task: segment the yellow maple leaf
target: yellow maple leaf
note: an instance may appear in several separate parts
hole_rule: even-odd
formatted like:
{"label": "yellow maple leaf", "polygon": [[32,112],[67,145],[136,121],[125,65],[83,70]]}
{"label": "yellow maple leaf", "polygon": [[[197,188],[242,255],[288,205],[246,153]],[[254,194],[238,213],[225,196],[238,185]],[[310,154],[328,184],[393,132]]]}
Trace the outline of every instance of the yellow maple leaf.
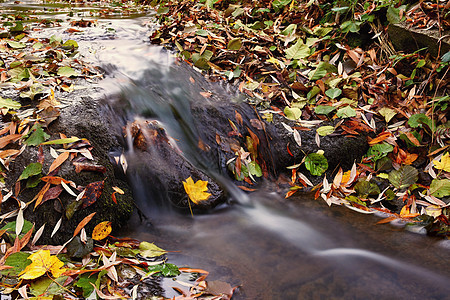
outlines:
{"label": "yellow maple leaf", "polygon": [[445,170],[443,171],[450,172],[450,156],[449,151],[442,156],[440,161],[434,160],[433,159],[433,164],[434,164],[436,169]]}
{"label": "yellow maple leaf", "polygon": [[65,264],[55,256],[50,255],[50,250],[40,250],[35,253],[31,254],[28,258],[33,262],[29,265],[19,274],[21,279],[34,279],[40,277],[48,272],[52,274],[55,279],[61,276],[61,274],[65,272],[65,268],[60,268]]}
{"label": "yellow maple leaf", "polygon": [[208,181],[198,180],[198,181],[194,183],[193,179],[189,176],[183,183],[184,188],[191,201],[196,204],[197,204],[202,201],[206,201],[212,195],[209,193],[207,193],[208,188],[207,187]]}

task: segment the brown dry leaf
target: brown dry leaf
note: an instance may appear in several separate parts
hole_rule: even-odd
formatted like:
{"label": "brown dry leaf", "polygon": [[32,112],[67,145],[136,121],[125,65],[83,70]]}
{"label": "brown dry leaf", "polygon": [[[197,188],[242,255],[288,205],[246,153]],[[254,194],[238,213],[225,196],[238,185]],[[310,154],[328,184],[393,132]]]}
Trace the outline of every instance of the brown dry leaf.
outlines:
{"label": "brown dry leaf", "polygon": [[241,126],[243,125],[243,119],[241,114],[235,110],[235,118],[238,124]]}
{"label": "brown dry leaf", "polygon": [[60,166],[62,164],[68,159],[70,153],[68,152],[63,152],[57,157],[51,165],[49,169],[49,173],[50,173]]}
{"label": "brown dry leaf", "polygon": [[14,142],[21,138],[22,136],[22,134],[11,134],[13,135],[8,135],[4,137],[0,138],[0,149],[1,149],[8,145],[9,143]]}
{"label": "brown dry leaf", "polygon": [[42,181],[50,183],[54,185],[58,185],[62,183],[61,182],[72,185],[74,183],[71,181],[69,181],[57,176],[45,176],[41,178]]}
{"label": "brown dry leaf", "polygon": [[392,133],[388,132],[385,131],[385,132],[380,133],[377,137],[371,140],[370,140],[368,144],[371,146],[379,143],[385,140],[391,136],[392,136]]}
{"label": "brown dry leaf", "polygon": [[87,185],[83,196],[81,199],[82,202],[81,209],[83,209],[91,205],[97,201],[100,197],[103,191],[104,185],[104,181],[97,181],[99,182],[94,182]]}
{"label": "brown dry leaf", "polygon": [[1,151],[0,154],[0,158],[3,159],[7,157],[12,156],[19,153],[20,151],[21,150],[9,149],[7,150]]}
{"label": "brown dry leaf", "polygon": [[96,213],[95,211],[94,213],[92,213],[86,217],[79,223],[74,232],[73,237],[75,237],[88,222],[93,218]]}

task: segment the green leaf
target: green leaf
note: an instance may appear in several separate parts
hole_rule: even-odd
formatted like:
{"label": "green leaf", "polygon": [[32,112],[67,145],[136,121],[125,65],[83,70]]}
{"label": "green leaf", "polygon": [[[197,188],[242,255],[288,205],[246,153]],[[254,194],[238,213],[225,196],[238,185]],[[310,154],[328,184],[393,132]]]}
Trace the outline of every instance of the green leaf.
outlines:
{"label": "green leaf", "polygon": [[26,259],[28,258],[30,254],[29,253],[21,252],[16,252],[7,257],[6,262],[5,260],[5,265],[14,267],[11,269],[6,269],[1,271],[0,274],[4,276],[12,277],[14,276],[18,276],[20,272],[21,272],[33,261]]}
{"label": "green leaf", "polygon": [[158,257],[168,252],[160,248],[153,243],[146,242],[144,241],[145,242],[141,242],[139,246],[140,254],[141,256],[146,257]]}
{"label": "green leaf", "polygon": [[386,123],[390,123],[388,122],[398,113],[395,110],[387,107],[383,107],[378,111],[385,119]]}
{"label": "green leaf", "polygon": [[293,108],[286,106],[284,110],[284,113],[287,119],[292,120],[298,120],[301,116],[302,112],[301,109],[294,107]]}
{"label": "green leaf", "polygon": [[374,183],[373,183],[363,180],[364,181],[359,181],[354,187],[355,191],[357,192],[359,196],[366,198],[368,196],[375,196],[379,194],[381,192],[378,186]]}
{"label": "green leaf", "polygon": [[83,298],[87,298],[92,294],[94,290],[94,286],[91,284],[95,284],[95,283],[97,279],[97,275],[93,274],[82,274],[74,285],[82,289],[83,291]]}
{"label": "green leaf", "polygon": [[316,114],[320,114],[327,115],[331,112],[335,110],[336,108],[332,106],[322,105],[316,106],[314,111]]}
{"label": "green leaf", "polygon": [[413,128],[422,127],[423,127],[423,124],[427,125],[433,133],[435,130],[435,125],[433,121],[423,113],[419,113],[421,114],[416,114],[411,116],[408,121],[408,125]]}
{"label": "green leaf", "polygon": [[75,49],[79,47],[77,42],[73,40],[67,40],[62,46],[63,49],[68,50]]}
{"label": "green leaf", "polygon": [[341,24],[340,28],[343,33],[351,32],[355,33],[359,31],[360,29],[360,25],[364,22],[350,20],[348,21],[346,21]]}
{"label": "green leaf", "polygon": [[235,38],[229,41],[227,46],[227,50],[240,50],[240,49],[242,46],[242,42],[240,38]]}
{"label": "green leaf", "polygon": [[386,13],[387,20],[392,24],[395,24],[400,23],[400,9],[393,6],[389,6]]}
{"label": "green leaf", "polygon": [[326,136],[334,132],[335,128],[332,126],[322,126],[318,128],[317,129],[317,133],[321,136]]}
{"label": "green leaf", "polygon": [[22,49],[26,47],[26,45],[22,43],[14,41],[8,41],[7,43],[9,46],[10,47],[14,49]]}
{"label": "green leaf", "polygon": [[372,157],[372,161],[376,161],[386,156],[387,156],[387,154],[393,151],[394,147],[391,145],[387,143],[382,143],[380,144],[376,144],[370,147],[367,153],[367,156]]}
{"label": "green leaf", "polygon": [[406,188],[418,181],[418,173],[417,169],[411,166],[407,165],[406,166],[402,166],[399,170],[394,170],[389,173],[389,179],[390,183],[394,185],[395,188],[401,189]]}
{"label": "green leaf", "polygon": [[[0,229],[1,230],[6,230],[6,234],[7,234],[10,240],[10,242],[14,243],[14,241],[16,238],[15,230],[16,228],[16,221],[11,221],[13,222],[8,222],[6,225],[1,228]],[[24,224],[21,231],[20,236],[21,237],[26,233],[30,231],[33,225],[32,223],[26,220],[24,220]]]}
{"label": "green leaf", "polygon": [[30,163],[24,170],[20,176],[19,176],[18,180],[21,180],[29,178],[29,177],[41,174],[42,170],[42,164],[40,163]]}
{"label": "green leaf", "polygon": [[337,68],[327,62],[321,62],[319,64],[314,72],[311,72],[311,75],[310,80],[313,81],[320,79],[327,75],[327,73],[332,72],[337,72]]}
{"label": "green leaf", "polygon": [[178,266],[169,263],[165,263],[163,264],[155,265],[147,267],[147,272],[153,274],[160,273],[165,277],[172,277],[181,274],[179,270]]}
{"label": "green leaf", "polygon": [[351,106],[347,106],[343,108],[341,108],[337,111],[336,116],[340,118],[346,118],[355,117],[356,115],[356,111]]}
{"label": "green leaf", "polygon": [[287,60],[288,59],[301,59],[310,56],[311,52],[310,48],[306,45],[304,44],[302,39],[300,38],[299,38],[296,43],[287,49],[285,51]]}
{"label": "green leaf", "polygon": [[16,110],[21,108],[21,104],[20,103],[9,98],[4,98],[0,97],[0,108],[4,108]]}
{"label": "green leaf", "polygon": [[36,146],[42,143],[47,139],[50,138],[50,135],[46,134],[40,125],[37,125],[37,127],[28,138],[24,143],[30,146]]}
{"label": "green leaf", "polygon": [[248,167],[249,173],[258,177],[261,177],[262,175],[262,171],[260,166],[255,161],[251,161],[248,165]]}
{"label": "green leaf", "polygon": [[207,31],[203,29],[200,29],[196,31],[196,34],[201,36],[206,37],[208,36],[208,31]]}
{"label": "green leaf", "polygon": [[80,138],[76,137],[72,137],[70,138],[66,138],[53,140],[42,143],[41,145],[47,145],[62,144],[66,144],[76,142],[80,140]]}
{"label": "green leaf", "polygon": [[65,76],[67,77],[76,76],[80,75],[72,68],[67,66],[63,66],[58,69],[57,74],[59,76]]}
{"label": "green leaf", "polygon": [[163,15],[169,12],[170,8],[169,10],[169,7],[160,6],[157,11],[157,15],[160,16],[158,15]]}
{"label": "green leaf", "polygon": [[333,99],[335,99],[341,95],[342,94],[342,90],[338,88],[332,88],[325,91],[325,94],[329,97]]}
{"label": "green leaf", "polygon": [[324,155],[316,153],[311,153],[306,156],[305,161],[305,167],[309,170],[312,175],[319,176],[323,174],[328,168],[328,164],[327,160]]}
{"label": "green leaf", "polygon": [[433,180],[430,186],[430,194],[436,197],[440,198],[450,196],[450,180],[448,179],[433,179]]}
{"label": "green leaf", "polygon": [[30,292],[37,297],[43,295],[43,294],[50,295],[59,295],[63,293],[65,289],[63,286],[64,282],[67,280],[68,276],[61,276],[57,278],[53,279],[48,277],[43,277],[36,280],[33,280],[30,284]]}

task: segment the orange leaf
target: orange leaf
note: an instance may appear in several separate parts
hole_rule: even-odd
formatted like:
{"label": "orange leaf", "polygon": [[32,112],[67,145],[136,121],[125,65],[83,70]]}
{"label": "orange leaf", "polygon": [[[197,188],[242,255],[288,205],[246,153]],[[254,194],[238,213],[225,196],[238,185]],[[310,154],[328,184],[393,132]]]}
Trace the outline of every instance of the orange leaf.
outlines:
{"label": "orange leaf", "polygon": [[92,235],[92,239],[99,241],[104,239],[105,238],[110,234],[112,230],[111,223],[110,221],[105,221],[96,225],[93,231]]}
{"label": "orange leaf", "polygon": [[75,237],[88,222],[93,218],[96,213],[95,211],[94,213],[92,213],[86,217],[79,223],[74,232],[73,237]]}
{"label": "orange leaf", "polygon": [[117,200],[115,194],[117,192],[113,192],[111,196],[112,199],[115,204],[117,204]]}
{"label": "orange leaf", "polygon": [[368,144],[371,146],[379,143],[390,137],[392,134],[389,132],[382,132],[375,138],[371,140],[370,140]]}
{"label": "orange leaf", "polygon": [[294,190],[292,190],[287,192],[285,196],[285,198],[291,197],[292,195],[298,191],[298,189]]}
{"label": "orange leaf", "polygon": [[4,147],[10,143],[15,141],[22,137],[22,134],[11,134],[13,135],[8,135],[4,137],[0,138],[0,149],[4,148]]}
{"label": "orange leaf", "polygon": [[73,182],[64,179],[60,177],[54,176],[45,176],[41,178],[42,181],[50,183],[54,185],[60,185],[62,181],[63,182],[67,184],[69,184]]}
{"label": "orange leaf", "polygon": [[388,223],[398,218],[394,216],[390,216],[390,217],[385,218],[377,222],[376,224],[383,224]]}
{"label": "orange leaf", "polygon": [[39,192],[36,196],[35,198],[37,198],[36,201],[34,208],[35,209],[40,205],[46,192],[49,190],[51,184],[47,182],[44,186]]}
{"label": "orange leaf", "polygon": [[417,139],[411,132],[404,132],[404,133],[412,143],[416,146],[421,146],[420,142]]}
{"label": "orange leaf", "polygon": [[57,157],[51,165],[49,170],[49,174],[50,173],[60,166],[60,165],[66,161],[69,156],[70,153],[68,152],[63,152]]}

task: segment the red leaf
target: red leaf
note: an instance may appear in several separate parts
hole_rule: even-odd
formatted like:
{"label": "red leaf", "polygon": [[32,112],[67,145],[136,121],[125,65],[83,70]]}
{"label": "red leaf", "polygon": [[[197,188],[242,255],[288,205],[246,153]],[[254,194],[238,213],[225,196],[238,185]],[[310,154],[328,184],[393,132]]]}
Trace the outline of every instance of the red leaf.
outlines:
{"label": "red leaf", "polygon": [[99,182],[94,182],[87,185],[83,196],[81,199],[82,202],[81,209],[83,209],[91,205],[97,201],[100,197],[103,191],[104,185],[104,181],[97,181]]}

